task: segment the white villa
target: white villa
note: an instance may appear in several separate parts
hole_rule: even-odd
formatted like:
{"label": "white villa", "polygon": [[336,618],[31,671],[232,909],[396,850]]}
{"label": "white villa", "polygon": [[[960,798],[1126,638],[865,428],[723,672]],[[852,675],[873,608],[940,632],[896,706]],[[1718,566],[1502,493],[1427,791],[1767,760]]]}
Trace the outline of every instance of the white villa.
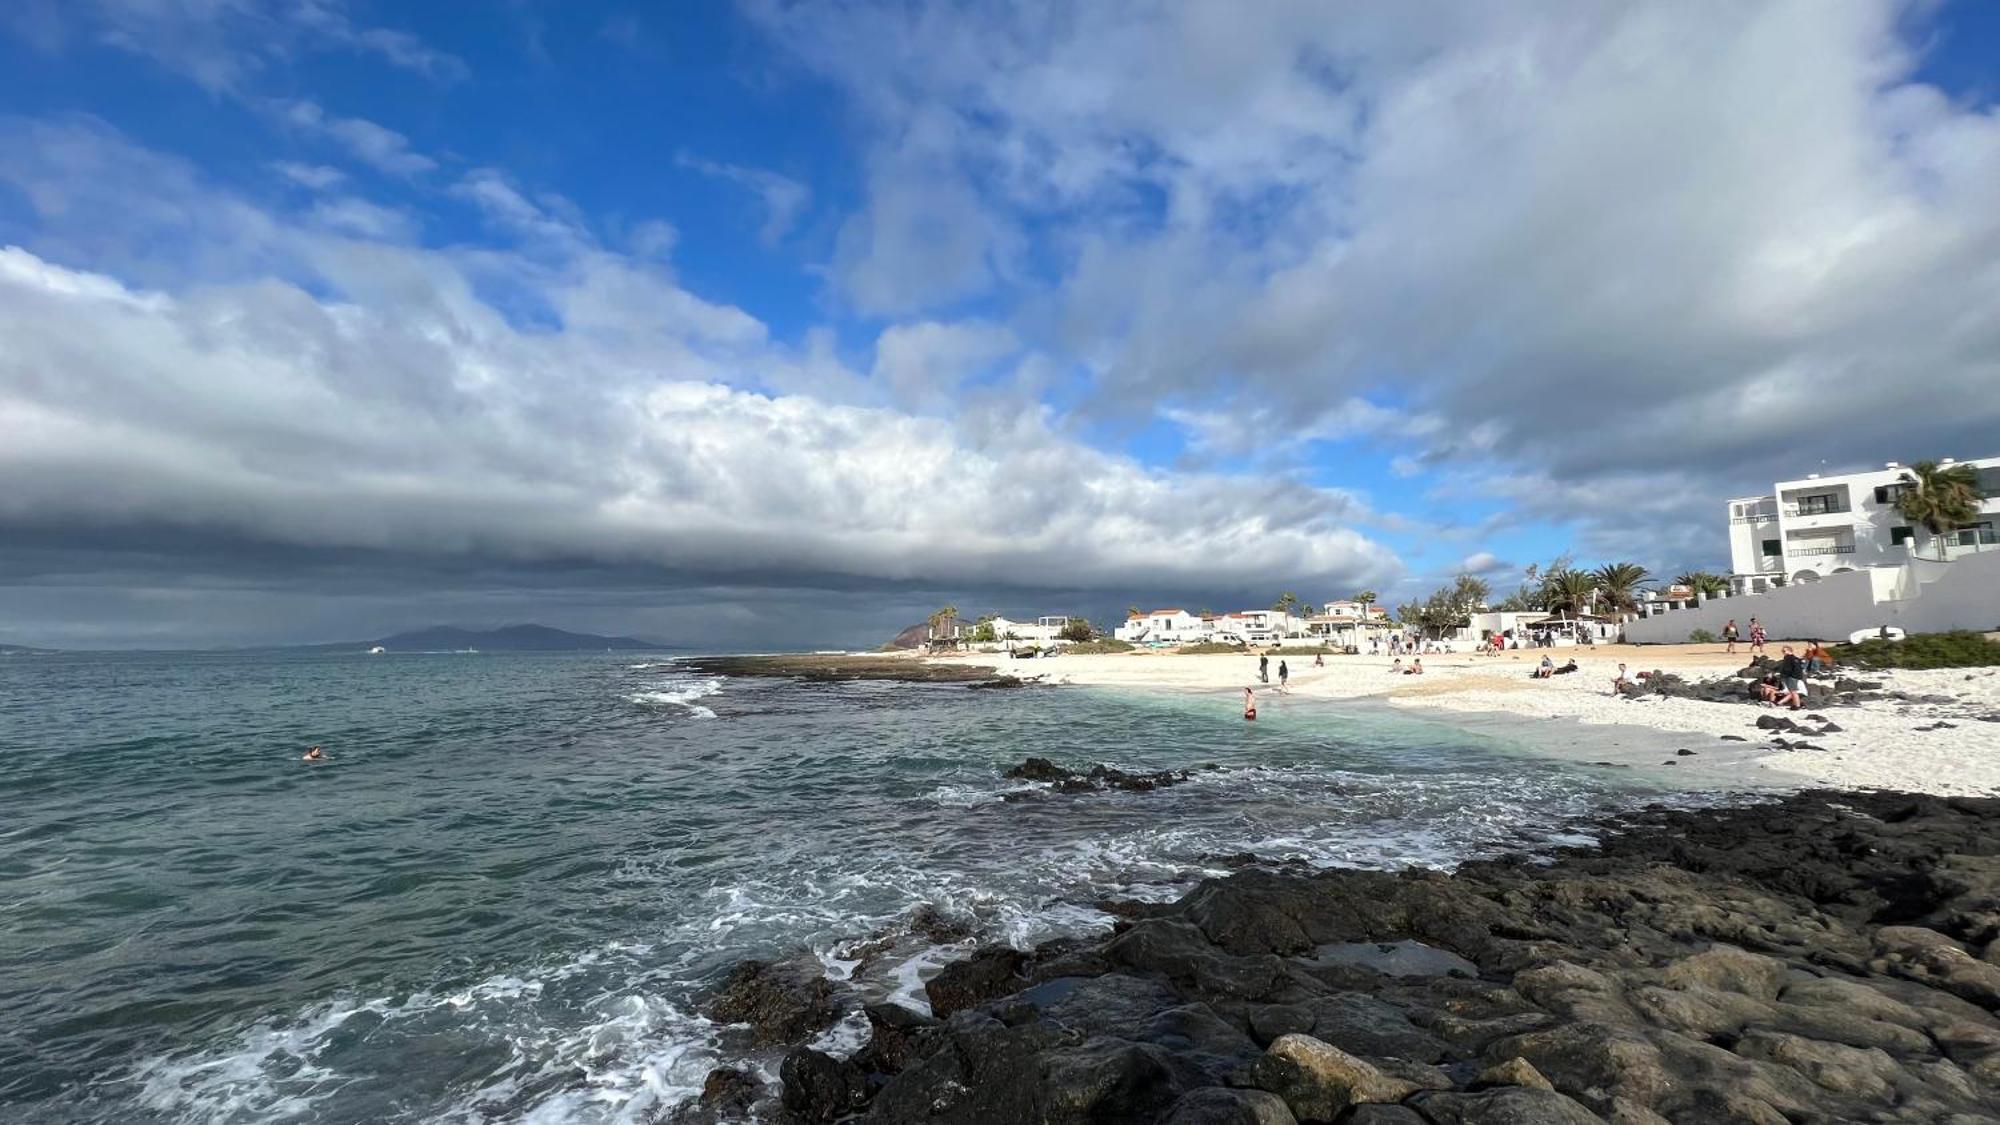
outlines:
{"label": "white villa", "polygon": [[[1778,482],[1770,494],[1728,501],[1732,583],[1738,593],[1762,593],[1779,581],[1807,581],[1864,567],[1903,565],[1914,557],[1938,559],[1940,546],[1924,527],[1911,525],[1896,512],[1895,501],[1905,488],[1902,465],[1892,462],[1879,470],[1828,476],[1812,473],[1802,479]],[[1963,462],[1977,470],[1984,498],[1979,519],[1944,536],[1943,559],[2000,547],[2000,455]],[[1956,463],[1947,457],[1940,464]]]}
{"label": "white villa", "polygon": [[1033,622],[1011,620],[997,616],[991,622],[996,636],[1001,642],[1014,641],[1036,644],[1049,644],[1058,642],[1060,632],[1070,619],[1070,615],[1046,615],[1037,617]]}
{"label": "white villa", "polygon": [[1251,609],[1222,614],[1198,614],[1176,607],[1132,614],[1114,633],[1117,639],[1137,644],[1186,644],[1212,641],[1256,645],[1272,643],[1288,638],[1321,637],[1345,644],[1364,644],[1370,632],[1389,630],[1387,611],[1347,600],[1327,603],[1323,612],[1315,612],[1313,606],[1305,606],[1306,615],[1270,609]]}

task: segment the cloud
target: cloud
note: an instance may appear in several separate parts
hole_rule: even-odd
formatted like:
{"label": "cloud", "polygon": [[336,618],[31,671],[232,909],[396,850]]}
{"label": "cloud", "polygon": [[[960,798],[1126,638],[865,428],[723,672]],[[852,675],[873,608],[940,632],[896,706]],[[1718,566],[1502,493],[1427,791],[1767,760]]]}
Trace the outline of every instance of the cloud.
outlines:
{"label": "cloud", "polygon": [[411,33],[355,23],[340,0],[62,0],[21,0],[11,19],[0,20],[0,28],[10,28],[41,50],[57,53],[76,41],[94,42],[147,58],[214,92],[240,93],[251,76],[303,53],[334,50],[367,55],[439,82],[459,81],[470,73],[463,60],[428,46]]}
{"label": "cloud", "polygon": [[768,247],[776,246],[792,229],[810,203],[811,191],[804,183],[768,170],[706,160],[682,151],[676,158],[678,165],[746,188],[758,197],[765,211],[765,220],[759,231],[759,242]]}
{"label": "cloud", "polygon": [[[232,214],[244,251],[237,276],[146,288],[18,246],[0,250],[0,387],[0,524],[8,541],[94,542],[143,553],[194,535],[273,550],[463,565],[636,569],[662,577],[726,574],[747,585],[904,584],[1103,590],[1385,581],[1400,570],[1393,553],[1350,528],[1351,496],[1281,480],[1161,471],[1065,438],[1044,408],[992,408],[973,419],[941,418],[754,387],[811,385],[799,369],[828,360],[775,345],[756,318],[682,290],[662,265],[622,256],[494,173],[465,183],[520,247],[434,250],[407,244],[351,210],[347,222],[261,212],[184,172],[139,183],[162,207]],[[960,324],[915,326],[877,345],[886,378],[923,379],[976,370],[1011,343],[1002,328]],[[103,169],[164,160],[97,129],[68,137]],[[88,196],[40,217],[49,229],[94,224],[118,199]],[[496,277],[547,315],[528,325],[488,298]],[[298,281],[255,268],[270,259],[295,263]],[[0,164],[0,180],[35,174]]]}
{"label": "cloud", "polygon": [[888,388],[899,402],[936,408],[949,402],[964,382],[991,370],[997,363],[1019,352],[1020,342],[1012,331],[1000,325],[977,321],[954,323],[924,321],[889,326],[880,333],[876,342],[873,377]]}
{"label": "cloud", "polygon": [[[1954,98],[1913,78],[1923,18],[1893,0],[1851,4],[1451,6],[1371,5],[1330,18],[1319,4],[1095,4],[1060,21],[1017,6],[810,5],[769,1],[751,5],[759,24],[808,71],[846,90],[878,170],[844,235],[835,278],[864,310],[921,310],[968,296],[1028,311],[1046,333],[1025,343],[1086,361],[1080,409],[1108,418],[1172,407],[1198,443],[1226,452],[1366,401],[1430,422],[1398,470],[1440,472],[1453,465],[1554,487],[1686,488],[1675,518],[1825,459],[1861,463],[1979,447],[2000,432],[2000,269],[2000,110]],[[1559,517],[1621,543],[1632,523],[1605,504]],[[1700,541],[1719,553],[1724,529],[1700,509]],[[1033,244],[996,259],[994,231]],[[904,222],[916,199],[942,214]]]}
{"label": "cloud", "polygon": [[311,100],[272,103],[281,120],[290,127],[331,139],[364,163],[379,171],[398,176],[415,176],[437,168],[436,160],[411,149],[407,136],[365,119],[341,117],[330,114]]}
{"label": "cloud", "polygon": [[288,161],[278,161],[271,164],[272,169],[291,182],[314,191],[323,191],[339,185],[346,179],[346,174],[338,169],[324,165],[317,165]]}

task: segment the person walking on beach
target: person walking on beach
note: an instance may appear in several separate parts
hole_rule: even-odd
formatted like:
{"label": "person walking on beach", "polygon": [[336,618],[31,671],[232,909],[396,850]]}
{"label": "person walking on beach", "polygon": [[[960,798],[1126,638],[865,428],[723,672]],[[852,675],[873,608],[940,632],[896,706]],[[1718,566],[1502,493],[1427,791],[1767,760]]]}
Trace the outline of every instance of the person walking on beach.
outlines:
{"label": "person walking on beach", "polygon": [[1735,654],[1738,639],[1738,627],[1734,618],[1730,618],[1722,630],[1723,638],[1726,643],[1726,654]]}
{"label": "person walking on beach", "polygon": [[1269,683],[1269,665],[1268,654],[1260,654],[1259,667],[1259,681],[1263,683]]}
{"label": "person walking on beach", "polygon": [[1280,688],[1281,692],[1287,691],[1289,672],[1287,662],[1281,659],[1278,670]]}
{"label": "person walking on beach", "polygon": [[1763,654],[1765,650],[1766,633],[1764,628],[1757,618],[1753,617],[1750,621],[1749,630],[1749,651],[1753,654]]}
{"label": "person walking on beach", "polygon": [[1778,672],[1782,689],[1775,701],[1777,705],[1794,710],[1802,709],[1806,689],[1804,663],[1794,652],[1791,646],[1784,646]]}
{"label": "person walking on beach", "polygon": [[1323,653],[1315,653],[1314,667],[1319,668],[1324,666]]}
{"label": "person walking on beach", "polygon": [[1257,709],[1253,688],[1245,687],[1243,716],[1246,721],[1255,721],[1257,717]]}

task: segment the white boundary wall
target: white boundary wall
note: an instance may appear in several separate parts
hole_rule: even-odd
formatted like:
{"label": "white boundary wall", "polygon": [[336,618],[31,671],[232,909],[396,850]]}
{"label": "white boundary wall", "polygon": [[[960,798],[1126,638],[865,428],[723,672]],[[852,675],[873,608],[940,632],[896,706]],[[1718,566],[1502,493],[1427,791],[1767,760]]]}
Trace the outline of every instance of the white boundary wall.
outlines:
{"label": "white boundary wall", "polygon": [[1838,641],[1859,630],[1893,625],[1909,633],[2000,629],[2000,550],[1969,554],[1948,562],[1921,559],[1899,567],[1871,567],[1792,584],[1757,595],[1728,597],[1626,623],[1624,639],[1637,643],[1683,643],[1692,630],[1703,629],[1720,637],[1723,625],[1733,617],[1746,640],[1750,617],[1758,617],[1772,638]]}

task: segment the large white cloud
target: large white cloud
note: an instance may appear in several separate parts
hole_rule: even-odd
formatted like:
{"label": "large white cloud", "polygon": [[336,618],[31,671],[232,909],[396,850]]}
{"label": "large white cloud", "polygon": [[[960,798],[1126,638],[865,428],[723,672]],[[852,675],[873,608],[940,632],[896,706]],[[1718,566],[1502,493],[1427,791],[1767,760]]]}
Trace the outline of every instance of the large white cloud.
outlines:
{"label": "large white cloud", "polygon": [[[429,248],[366,237],[365,225],[300,222],[220,193],[174,161],[141,151],[100,127],[35,125],[10,131],[36,141],[0,165],[29,198],[63,202],[43,216],[53,235],[119,203],[112,187],[62,190],[68,168],[169,170],[142,181],[156,234],[214,231],[218,257],[203,280],[140,286],[12,246],[0,251],[0,515],[17,527],[61,525],[142,529],[207,529],[251,542],[392,554],[655,567],[663,572],[761,574],[773,582],[832,580],[1108,589],[1257,587],[1306,581],[1378,582],[1398,572],[1394,555],[1350,526],[1368,513],[1352,495],[1284,481],[1160,471],[1064,437],[1042,408],[994,401],[959,419],[886,405],[928,365],[962,375],[1012,348],[1010,334],[993,326],[928,324],[883,334],[876,375],[842,369],[831,381],[813,375],[834,360],[774,343],[757,319],[690,294],[664,266],[605,249],[554,200],[532,200],[496,172],[469,175],[459,192],[515,239],[514,248]],[[829,397],[799,390],[819,381],[846,393]]]}
{"label": "large white cloud", "polygon": [[[1675,521],[1701,520],[1706,547],[1720,547],[1716,500],[1820,464],[1993,451],[2000,408],[2000,118],[1990,106],[1960,103],[1915,79],[1923,9],[1896,2],[1323,5],[1314,3],[818,5],[768,2],[749,8],[805,64],[850,88],[884,162],[921,154],[950,183],[980,183],[981,230],[1036,230],[1058,268],[1021,286],[1063,346],[1090,364],[1099,412],[1128,414],[1176,404],[1197,442],[1260,428],[1258,417],[1326,418],[1379,394],[1430,426],[1423,454],[1400,462],[1511,500],[1523,480],[1598,485],[1599,501],[1561,512],[1615,543],[1632,528],[1633,492],[1676,488]],[[897,272],[903,248],[887,243],[846,276]],[[864,214],[895,214],[914,185],[903,178]]]}

